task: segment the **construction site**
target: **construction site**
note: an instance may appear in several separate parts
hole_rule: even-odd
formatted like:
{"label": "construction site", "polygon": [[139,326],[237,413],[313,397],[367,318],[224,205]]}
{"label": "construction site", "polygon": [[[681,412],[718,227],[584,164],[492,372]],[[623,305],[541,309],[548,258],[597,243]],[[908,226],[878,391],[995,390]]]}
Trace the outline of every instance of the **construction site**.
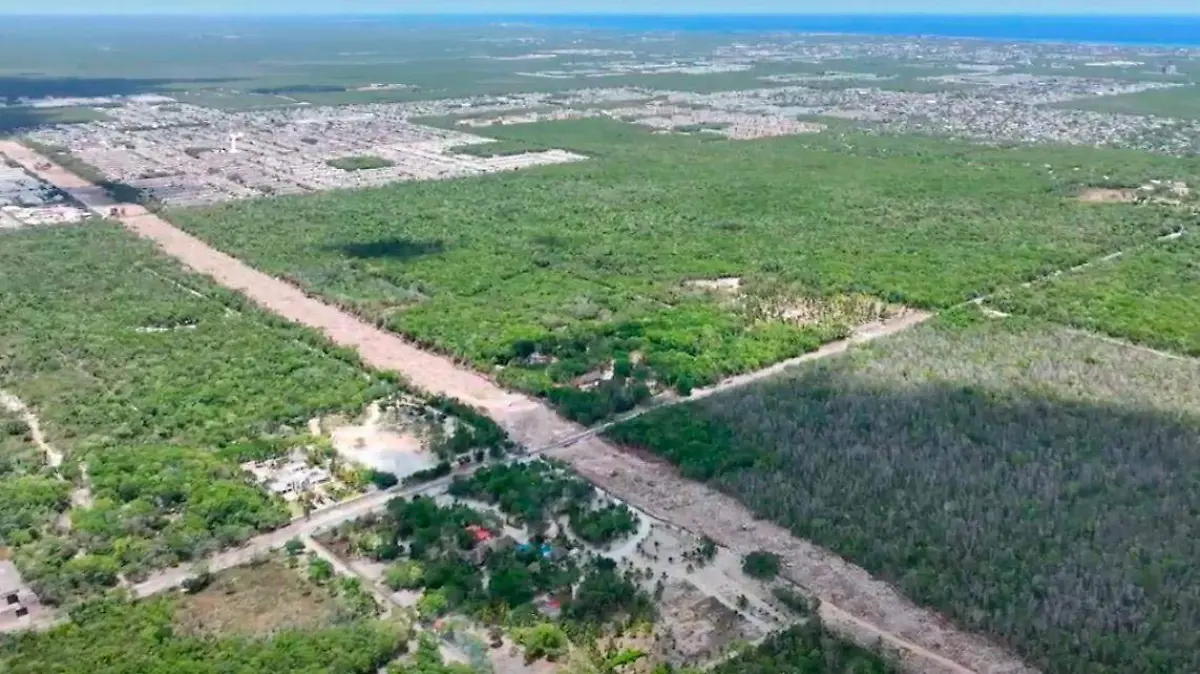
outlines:
{"label": "construction site", "polygon": [[[75,157],[101,171],[109,180],[141,190],[145,196],[169,206],[186,206],[265,196],[372,187],[400,181],[447,179],[585,159],[580,155],[557,150],[487,158],[455,153],[456,148],[492,141],[482,137],[413,124],[402,114],[382,114],[372,111],[321,109],[285,122],[267,114],[222,115],[216,120],[188,121],[189,112],[201,117],[211,116],[183,105],[162,114],[156,126],[137,125],[108,128],[108,123],[47,129],[32,135],[38,143],[68,149]],[[381,158],[380,167],[348,170],[335,167],[338,160],[366,156]]]}
{"label": "construction site", "polygon": [[0,230],[11,230],[30,227],[77,223],[91,216],[89,212],[71,203],[63,193],[47,183],[27,173],[19,167],[0,165]]}

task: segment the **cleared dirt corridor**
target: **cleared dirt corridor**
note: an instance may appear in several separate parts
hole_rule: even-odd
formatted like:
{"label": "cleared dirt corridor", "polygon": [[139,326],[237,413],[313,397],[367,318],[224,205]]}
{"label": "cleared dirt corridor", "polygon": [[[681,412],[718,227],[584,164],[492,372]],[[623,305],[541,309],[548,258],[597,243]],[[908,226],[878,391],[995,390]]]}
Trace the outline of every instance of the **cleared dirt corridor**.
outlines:
{"label": "cleared dirt corridor", "polygon": [[[762,548],[780,554],[786,563],[785,576],[819,596],[824,605],[822,611],[832,627],[868,645],[880,642],[903,653],[908,670],[960,674],[1003,674],[1032,671],[1014,657],[978,637],[956,630],[937,614],[918,607],[859,568],[768,523],[755,519],[742,505],[706,486],[683,479],[668,465],[638,458],[588,433],[586,428],[561,418],[541,401],[502,389],[487,378],[444,357],[424,351],[341,310],[310,297],[292,285],[255,270],[137,206],[125,204],[120,221],[130,230],[157,243],[162,250],[193,270],[210,276],[223,286],[240,292],[262,307],[295,322],[319,330],[338,345],[356,349],[365,363],[375,368],[398,372],[421,390],[453,397],[480,408],[510,433],[513,439],[534,451],[560,446],[553,453],[613,494],[666,521],[708,536],[741,554]],[[106,217],[111,201],[83,199],[95,193],[76,176],[62,179],[64,171],[23,147],[11,152],[11,143],[0,142],[0,150],[38,175],[65,188]],[[917,316],[908,316],[897,329],[921,322]],[[845,346],[823,348],[822,356],[845,351]]]}

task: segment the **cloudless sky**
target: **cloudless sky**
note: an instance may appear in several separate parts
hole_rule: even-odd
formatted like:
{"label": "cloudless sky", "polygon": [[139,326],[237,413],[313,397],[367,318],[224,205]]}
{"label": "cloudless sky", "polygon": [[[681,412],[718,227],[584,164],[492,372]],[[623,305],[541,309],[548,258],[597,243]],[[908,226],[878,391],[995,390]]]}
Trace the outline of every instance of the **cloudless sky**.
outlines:
{"label": "cloudless sky", "polygon": [[308,0],[50,0],[43,2],[28,0],[0,0],[0,13],[37,14],[298,14],[401,13],[447,14],[452,13],[532,14],[597,13],[664,13],[681,14],[714,13],[738,14],[755,13],[799,14],[811,13],[892,13],[981,14],[1127,14],[1135,15],[1176,14],[1200,15],[1200,0],[816,0]]}

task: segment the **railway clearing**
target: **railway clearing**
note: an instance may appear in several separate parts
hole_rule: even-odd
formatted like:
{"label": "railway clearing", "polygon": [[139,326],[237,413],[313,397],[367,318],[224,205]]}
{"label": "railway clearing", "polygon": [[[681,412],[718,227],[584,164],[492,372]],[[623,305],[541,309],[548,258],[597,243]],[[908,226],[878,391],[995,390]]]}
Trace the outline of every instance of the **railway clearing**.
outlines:
{"label": "railway clearing", "polygon": [[[811,35],[802,20],[771,16],[770,34],[733,16],[655,32],[641,19],[627,30],[545,25],[190,17],[181,21],[61,17],[5,21],[0,106],[0,140],[0,670],[20,674],[108,669],[437,674],[1149,674],[1200,672],[1200,545],[1193,535],[1200,512],[1200,238],[1200,123],[1184,104],[1197,93],[1200,49],[905,36],[939,17],[887,17],[898,35]],[[1080,17],[1072,32],[1189,32],[1183,18],[1135,24]]]}
{"label": "railway clearing", "polygon": [[[189,268],[210,276],[221,285],[244,294],[255,303],[290,320],[318,330],[335,343],[356,349],[365,363],[377,369],[398,372],[420,390],[449,395],[481,409],[509,432],[516,442],[533,449],[560,444],[564,439],[583,436],[585,428],[563,419],[539,400],[504,390],[486,378],[455,364],[448,358],[420,350],[398,337],[315,299],[287,283],[257,271],[181,231],[154,214],[133,209],[120,221],[130,230],[155,242],[162,250]],[[840,608],[853,618],[835,623],[855,625],[851,638],[884,641],[901,650],[912,643],[934,655],[953,643],[946,655],[937,655],[928,666],[922,659],[922,651],[913,651],[914,669],[961,672],[936,663],[952,659],[958,667],[982,674],[995,671],[1019,671],[1017,661],[981,641],[948,627],[929,629],[942,623],[935,615],[918,608],[856,568],[832,557],[811,567],[803,564],[814,549],[755,518],[745,509],[697,484],[679,479],[678,487],[692,489],[700,500],[677,512],[660,512],[652,505],[645,510],[680,527],[706,533],[713,527],[708,503],[722,503],[721,513],[735,517],[720,527],[713,539],[743,554],[753,542],[784,544],[789,577],[818,596],[835,616]],[[574,443],[566,457],[581,474],[597,480],[594,461],[626,462],[626,453],[597,437],[584,437]],[[609,482],[601,483],[611,494],[636,505],[644,500],[646,485]],[[844,579],[829,586],[824,581],[835,563],[851,571]],[[30,152],[10,153],[15,160],[39,163]],[[61,187],[83,189],[77,177]],[[885,607],[878,602],[889,593],[895,604]],[[899,608],[900,619],[903,629],[892,625]],[[59,170],[52,167],[45,175],[53,177]],[[916,630],[910,620],[918,615]],[[742,539],[740,531],[754,537]]]}
{"label": "railway clearing", "polygon": [[[673,524],[710,537],[742,555],[753,550],[773,551],[785,560],[785,575],[820,598],[826,621],[862,643],[882,642],[902,653],[905,663],[914,670],[957,674],[1034,671],[1028,665],[984,639],[960,631],[929,610],[917,606],[886,584],[837,556],[797,538],[783,528],[757,519],[756,514],[734,499],[681,476],[675,468],[621,449],[595,435],[641,415],[651,405],[592,428],[565,420],[542,400],[506,390],[489,377],[456,364],[450,357],[433,354],[342,309],[327,304],[294,285],[254,269],[177,228],[158,215],[133,206],[122,206],[121,222],[129,230],[156,243],[165,252],[195,271],[211,276],[221,285],[244,294],[264,309],[317,330],[337,344],[357,350],[365,363],[376,369],[398,372],[419,389],[452,397],[479,408],[525,446],[568,461],[574,469],[615,496]],[[910,311],[850,333],[786,364],[792,366],[849,350],[850,346],[926,323],[931,312]],[[761,382],[785,364],[763,373],[756,372],[710,387],[691,390],[677,400],[719,399],[722,392]],[[66,184],[80,194],[88,194],[86,185]],[[97,208],[111,208],[111,203],[99,200]]]}

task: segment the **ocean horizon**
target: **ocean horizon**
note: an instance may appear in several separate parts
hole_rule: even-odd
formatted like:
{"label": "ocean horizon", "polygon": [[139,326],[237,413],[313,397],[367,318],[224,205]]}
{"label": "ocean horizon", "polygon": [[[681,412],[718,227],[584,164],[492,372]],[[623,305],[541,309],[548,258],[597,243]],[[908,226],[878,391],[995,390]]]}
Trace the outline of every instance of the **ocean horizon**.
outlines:
{"label": "ocean horizon", "polygon": [[1084,43],[1123,45],[1200,46],[1200,15],[1151,16],[949,15],[914,14],[798,15],[714,15],[564,14],[560,15],[502,15],[469,17],[493,22],[520,23],[540,26],[568,28],[573,27],[639,31],[720,32],[774,32],[954,38]]}
{"label": "ocean horizon", "polygon": [[473,13],[442,14],[430,13],[287,13],[247,14],[196,13],[64,15],[13,14],[4,16],[0,31],[21,30],[30,25],[76,26],[84,25],[93,30],[106,30],[106,24],[128,27],[166,21],[187,21],[192,24],[240,22],[292,23],[333,22],[371,22],[429,26],[491,26],[507,24],[549,28],[614,30],[631,32],[794,33],[875,36],[956,38],[988,40],[1200,48],[1200,13],[1184,15],[1127,15],[845,14],[691,14],[606,13],[527,14]]}

